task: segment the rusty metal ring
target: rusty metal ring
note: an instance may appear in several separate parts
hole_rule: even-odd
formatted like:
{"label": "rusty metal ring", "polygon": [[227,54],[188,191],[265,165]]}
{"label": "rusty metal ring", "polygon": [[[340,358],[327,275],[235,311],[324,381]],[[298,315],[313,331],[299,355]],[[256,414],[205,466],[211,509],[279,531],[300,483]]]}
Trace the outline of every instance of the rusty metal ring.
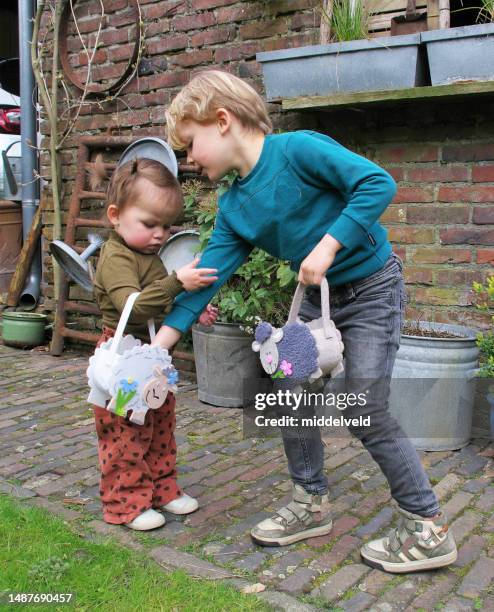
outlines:
{"label": "rusty metal ring", "polygon": [[[86,86],[79,78],[70,65],[68,59],[67,36],[68,25],[71,14],[71,2],[67,2],[62,12],[59,33],[59,43],[60,59],[63,70],[66,76],[72,84],[82,91],[95,94],[103,94],[110,93],[116,90],[125,83],[126,79],[130,77],[135,67],[139,53],[141,38],[140,15],[138,0],[128,0],[128,6],[134,8],[135,12],[136,34],[136,40],[132,55],[122,75],[114,82],[109,85],[104,86],[95,84]],[[78,0],[72,0],[72,7],[75,8]]]}

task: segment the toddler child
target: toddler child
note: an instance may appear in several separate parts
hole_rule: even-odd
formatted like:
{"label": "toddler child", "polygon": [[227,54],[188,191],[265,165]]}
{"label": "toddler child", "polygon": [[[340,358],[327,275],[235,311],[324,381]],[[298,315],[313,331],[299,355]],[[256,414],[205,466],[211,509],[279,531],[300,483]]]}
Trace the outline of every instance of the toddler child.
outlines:
{"label": "toddler child", "polygon": [[[103,330],[98,345],[112,337],[129,295],[137,291],[141,292],[132,309],[126,332],[149,342],[147,322],[151,318],[161,320],[163,315],[171,309],[175,297],[185,290],[190,291],[206,287],[215,281],[214,269],[197,268],[198,259],[169,275],[157,253],[170,236],[170,226],[181,214],[183,207],[183,196],[179,182],[163,164],[150,159],[135,159],[124,164],[115,170],[108,187],[106,216],[113,227],[109,240],[102,247],[96,271],[94,287],[96,299],[102,314]],[[94,406],[101,477],[100,492],[105,522],[124,525],[135,530],[147,530],[159,527],[165,523],[164,515],[153,508],[161,508],[174,514],[186,514],[198,509],[197,501],[180,490],[176,480],[175,397],[170,391],[163,405],[155,410],[148,410],[144,425],[138,425],[105,409]],[[202,324],[210,325],[215,321],[217,311],[209,305],[199,319]]]}

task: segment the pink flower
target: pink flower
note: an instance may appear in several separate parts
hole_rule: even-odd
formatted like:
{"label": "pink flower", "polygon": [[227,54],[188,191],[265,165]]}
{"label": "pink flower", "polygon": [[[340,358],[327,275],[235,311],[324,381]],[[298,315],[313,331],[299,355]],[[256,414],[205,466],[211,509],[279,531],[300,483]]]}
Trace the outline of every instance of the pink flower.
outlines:
{"label": "pink flower", "polygon": [[291,363],[285,360],[283,360],[280,365],[280,368],[286,376],[290,376],[293,372]]}

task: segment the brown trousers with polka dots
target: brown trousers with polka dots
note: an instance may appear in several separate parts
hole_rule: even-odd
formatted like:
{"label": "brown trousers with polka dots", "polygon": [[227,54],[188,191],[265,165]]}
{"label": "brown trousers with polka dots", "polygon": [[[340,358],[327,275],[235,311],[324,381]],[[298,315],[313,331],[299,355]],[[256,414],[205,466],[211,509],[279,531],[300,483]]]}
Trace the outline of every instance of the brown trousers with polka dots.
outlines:
{"label": "brown trousers with polka dots", "polygon": [[[176,445],[174,436],[175,424],[175,396],[169,392],[164,404],[158,409],[148,411],[143,425],[137,425],[125,418],[93,405],[98,439],[98,454],[101,473],[100,492],[103,509],[103,518],[107,523],[116,524],[128,523],[149,508],[162,506],[182,495],[176,481]],[[114,330],[104,327],[98,345],[113,336]]]}

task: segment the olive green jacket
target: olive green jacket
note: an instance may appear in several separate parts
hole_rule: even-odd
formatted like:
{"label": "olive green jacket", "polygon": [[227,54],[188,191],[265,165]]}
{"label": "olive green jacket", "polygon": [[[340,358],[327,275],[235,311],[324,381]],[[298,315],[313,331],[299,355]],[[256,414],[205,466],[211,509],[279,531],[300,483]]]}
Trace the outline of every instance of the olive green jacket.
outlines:
{"label": "olive green jacket", "polygon": [[108,241],[102,246],[95,276],[94,289],[96,300],[102,314],[103,325],[115,329],[126,301],[130,294],[138,291],[142,293],[135,302],[125,333],[130,333],[148,339],[147,322],[149,318],[155,318],[156,330],[160,327],[163,316],[170,311],[175,297],[184,290],[183,285],[178,279],[175,272],[168,274],[158,254],[145,254],[132,250],[115,231],[112,231]]}

